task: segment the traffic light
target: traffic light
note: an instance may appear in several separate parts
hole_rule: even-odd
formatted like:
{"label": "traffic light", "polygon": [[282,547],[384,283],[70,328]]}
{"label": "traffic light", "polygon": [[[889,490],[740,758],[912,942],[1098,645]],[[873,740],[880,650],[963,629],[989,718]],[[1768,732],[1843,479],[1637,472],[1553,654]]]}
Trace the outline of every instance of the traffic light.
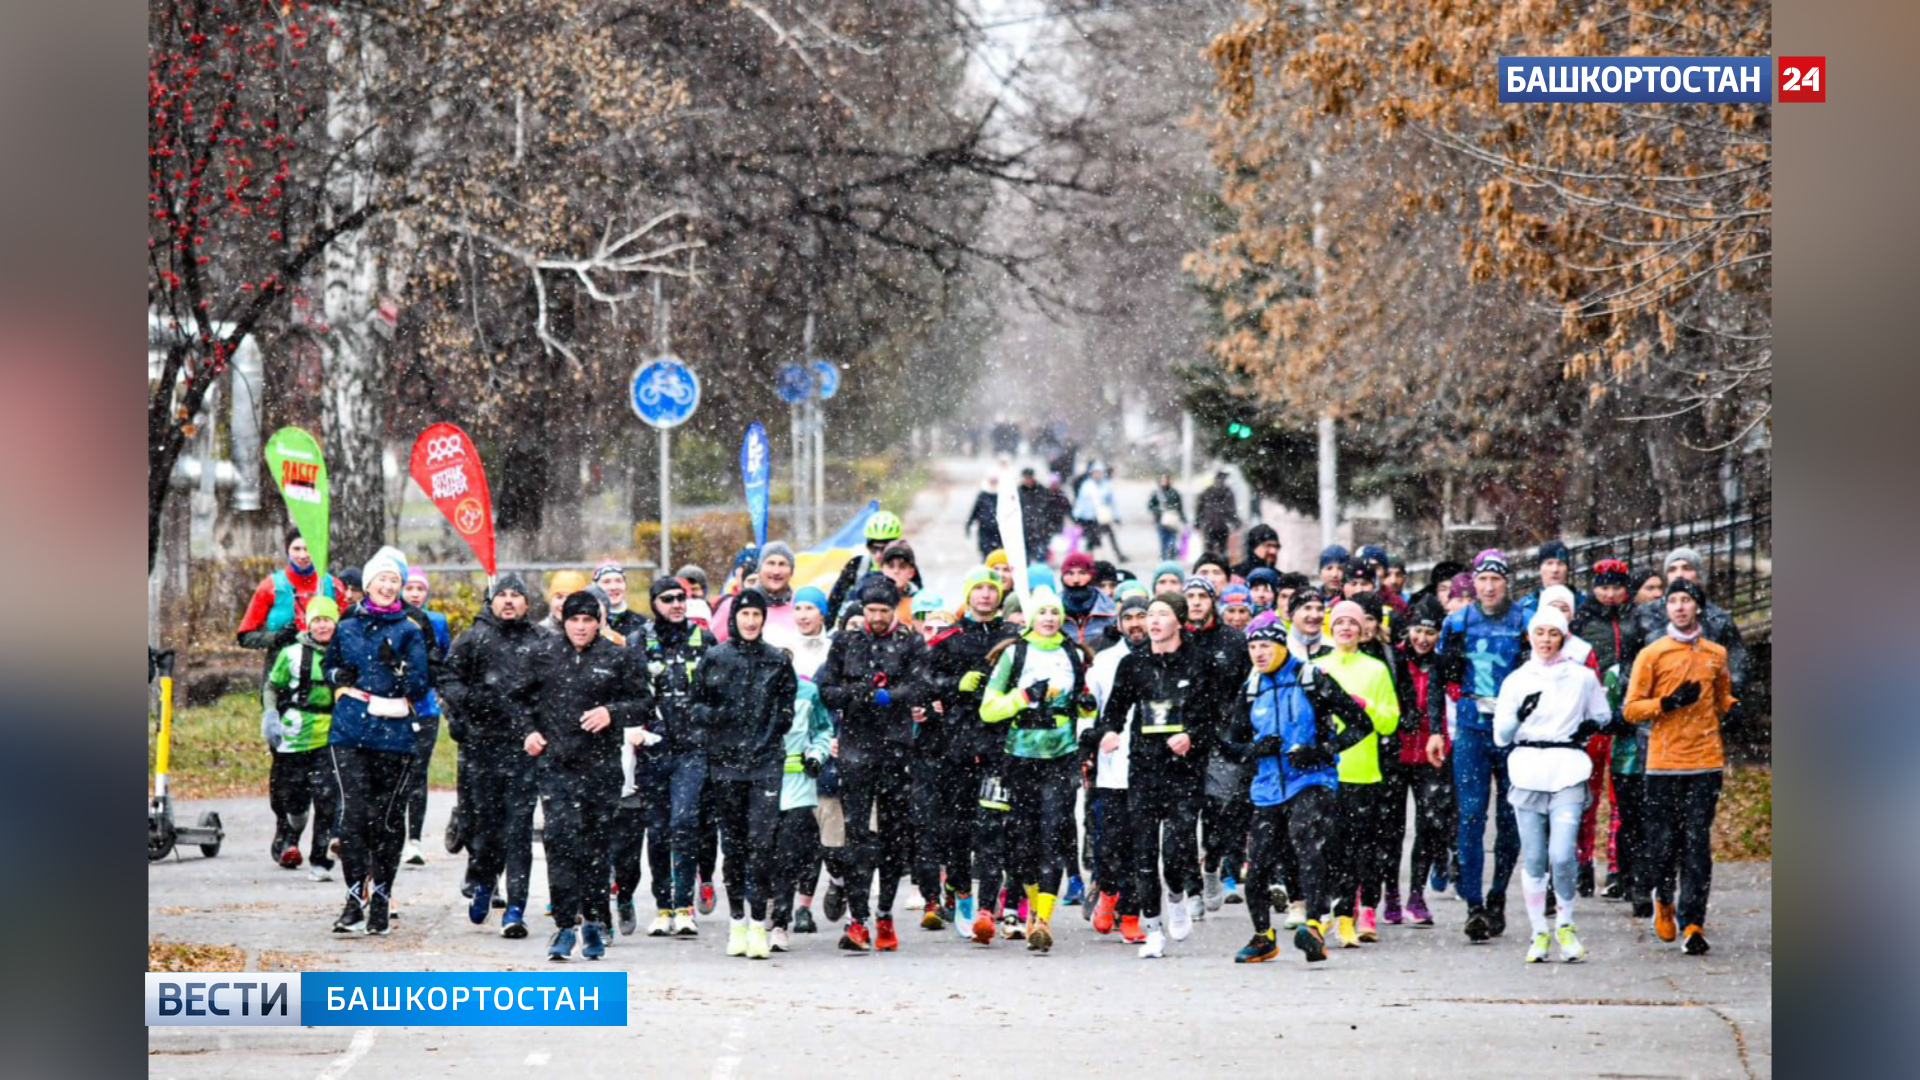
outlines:
{"label": "traffic light", "polygon": [[1227,431],[1230,438],[1240,439],[1244,440],[1250,438],[1253,430],[1247,425],[1237,422],[1229,424]]}

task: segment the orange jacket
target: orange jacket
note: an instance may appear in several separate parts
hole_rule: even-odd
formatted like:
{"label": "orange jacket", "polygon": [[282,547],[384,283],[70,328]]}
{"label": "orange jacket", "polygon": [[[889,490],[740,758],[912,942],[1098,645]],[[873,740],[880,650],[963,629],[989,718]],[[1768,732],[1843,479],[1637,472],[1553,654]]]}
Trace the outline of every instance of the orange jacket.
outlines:
{"label": "orange jacket", "polygon": [[[1647,770],[1651,772],[1717,769],[1725,766],[1719,719],[1733,707],[1727,649],[1702,637],[1688,644],[1665,634],[1641,650],[1634,663],[1622,712],[1628,722],[1651,725]],[[1703,693],[1694,703],[1672,712],[1664,712],[1660,700],[1688,681],[1700,681]]]}

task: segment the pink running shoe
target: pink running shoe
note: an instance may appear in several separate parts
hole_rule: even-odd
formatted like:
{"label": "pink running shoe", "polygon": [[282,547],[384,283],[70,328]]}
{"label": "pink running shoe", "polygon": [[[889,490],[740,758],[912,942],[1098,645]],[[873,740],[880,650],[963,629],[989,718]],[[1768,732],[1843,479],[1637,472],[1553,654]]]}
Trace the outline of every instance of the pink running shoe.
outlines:
{"label": "pink running shoe", "polygon": [[1406,916],[1416,925],[1427,926],[1433,925],[1433,919],[1431,913],[1425,904],[1422,892],[1416,889],[1410,892],[1405,907]]}

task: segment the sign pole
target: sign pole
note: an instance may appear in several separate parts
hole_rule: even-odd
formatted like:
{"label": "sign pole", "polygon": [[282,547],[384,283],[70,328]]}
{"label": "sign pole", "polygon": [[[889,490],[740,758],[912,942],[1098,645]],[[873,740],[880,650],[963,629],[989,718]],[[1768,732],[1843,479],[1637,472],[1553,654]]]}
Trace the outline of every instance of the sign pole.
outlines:
{"label": "sign pole", "polygon": [[803,542],[802,529],[802,509],[805,504],[805,479],[806,471],[801,406],[797,401],[790,406],[790,427],[792,450],[791,523],[790,527],[796,542]]}
{"label": "sign pole", "polygon": [[823,415],[817,395],[810,403],[813,411],[812,438],[814,474],[813,495],[814,502],[813,513],[814,535],[822,535],[824,526],[824,458]]}
{"label": "sign pole", "polygon": [[660,522],[661,526],[660,541],[660,573],[670,575],[673,571],[671,556],[670,526],[671,522],[670,503],[670,428],[660,427],[659,432],[660,461],[659,466],[660,504]]}

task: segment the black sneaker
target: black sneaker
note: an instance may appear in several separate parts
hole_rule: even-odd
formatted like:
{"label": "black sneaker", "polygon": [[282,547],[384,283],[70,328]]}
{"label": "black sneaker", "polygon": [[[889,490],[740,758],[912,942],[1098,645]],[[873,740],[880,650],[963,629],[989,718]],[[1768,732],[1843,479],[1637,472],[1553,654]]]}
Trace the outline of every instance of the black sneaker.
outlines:
{"label": "black sneaker", "polygon": [[1475,942],[1484,942],[1491,936],[1487,911],[1483,906],[1474,906],[1469,908],[1469,915],[1464,926],[1464,931],[1469,940]]}
{"label": "black sneaker", "polygon": [[816,933],[818,928],[809,906],[800,906],[793,913],[791,933]]}
{"label": "black sneaker", "polygon": [[637,919],[637,913],[631,900],[624,900],[617,903],[618,926],[619,936],[632,937],[638,932]]}
{"label": "black sneaker", "polygon": [[1604,899],[1614,901],[1625,899],[1626,895],[1625,881],[1618,872],[1610,872],[1605,887],[1601,894]]}
{"label": "black sneaker", "polygon": [[1683,949],[1687,955],[1700,956],[1707,954],[1710,947],[1700,927],[1696,925],[1691,925],[1686,928],[1683,939]]}
{"label": "black sneaker", "polygon": [[823,899],[823,914],[829,923],[839,923],[846,913],[846,897],[843,883],[830,881],[828,889]]}
{"label": "black sneaker", "polygon": [[389,923],[390,915],[389,900],[385,892],[376,887],[368,899],[365,922],[365,934],[377,936],[389,934]]}
{"label": "black sneaker", "polygon": [[1595,892],[1595,868],[1592,862],[1583,862],[1578,865],[1577,890],[1577,896],[1584,898],[1591,898]]}
{"label": "black sneaker", "polygon": [[1488,897],[1486,907],[1487,933],[1492,937],[1497,937],[1502,935],[1506,926],[1505,911],[1505,894],[1496,894]]}

